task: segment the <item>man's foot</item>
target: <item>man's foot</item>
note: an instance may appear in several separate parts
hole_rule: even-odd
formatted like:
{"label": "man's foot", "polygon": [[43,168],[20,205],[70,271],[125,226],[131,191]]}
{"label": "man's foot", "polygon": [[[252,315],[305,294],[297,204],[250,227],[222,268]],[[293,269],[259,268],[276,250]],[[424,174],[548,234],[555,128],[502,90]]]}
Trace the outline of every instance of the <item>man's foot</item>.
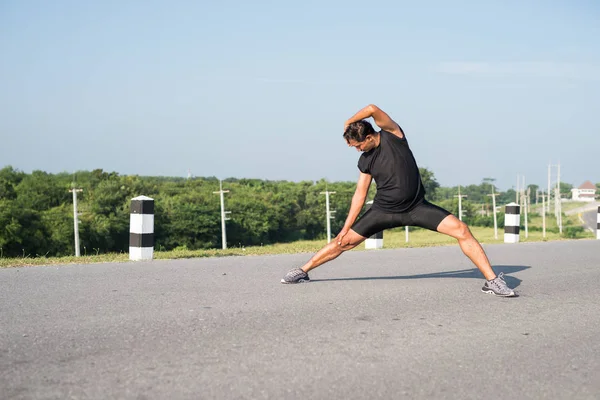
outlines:
{"label": "man's foot", "polygon": [[294,268],[287,273],[281,281],[281,283],[288,284],[290,284],[306,282],[310,281],[310,279],[307,273],[305,272],[300,268]]}
{"label": "man's foot", "polygon": [[498,296],[507,297],[511,297],[516,295],[513,290],[509,288],[503,278],[504,274],[500,273],[495,279],[486,282],[482,288],[482,292]]}

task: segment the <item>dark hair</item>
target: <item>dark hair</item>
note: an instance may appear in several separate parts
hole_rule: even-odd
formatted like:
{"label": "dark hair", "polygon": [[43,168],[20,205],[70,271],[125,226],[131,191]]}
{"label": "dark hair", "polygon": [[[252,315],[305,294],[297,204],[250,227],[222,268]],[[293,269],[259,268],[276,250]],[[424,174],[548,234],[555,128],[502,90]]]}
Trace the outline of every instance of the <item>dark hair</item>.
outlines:
{"label": "dark hair", "polygon": [[362,120],[349,124],[345,131],[343,135],[347,142],[352,139],[358,142],[363,142],[366,138],[367,135],[371,134],[376,133],[373,127],[367,120]]}

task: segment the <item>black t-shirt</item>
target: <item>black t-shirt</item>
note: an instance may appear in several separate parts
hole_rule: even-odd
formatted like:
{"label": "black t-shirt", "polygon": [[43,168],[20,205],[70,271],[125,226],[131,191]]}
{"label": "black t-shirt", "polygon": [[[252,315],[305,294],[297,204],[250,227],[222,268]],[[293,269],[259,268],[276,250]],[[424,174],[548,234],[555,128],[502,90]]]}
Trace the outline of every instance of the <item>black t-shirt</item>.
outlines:
{"label": "black t-shirt", "polygon": [[401,138],[384,130],[380,130],[380,145],[372,150],[361,155],[358,162],[358,167],[361,172],[372,175],[375,181],[377,189],[372,208],[387,212],[405,212],[418,203],[424,198],[425,192],[417,164],[405,136]]}

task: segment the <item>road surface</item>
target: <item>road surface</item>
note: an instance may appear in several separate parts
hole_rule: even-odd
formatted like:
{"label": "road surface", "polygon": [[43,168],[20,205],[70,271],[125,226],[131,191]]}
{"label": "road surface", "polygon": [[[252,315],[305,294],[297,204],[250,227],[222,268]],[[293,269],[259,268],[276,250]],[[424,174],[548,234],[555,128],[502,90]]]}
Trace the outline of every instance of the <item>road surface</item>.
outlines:
{"label": "road surface", "polygon": [[588,211],[581,214],[581,217],[583,221],[583,226],[588,230],[595,233],[597,229],[598,217],[598,212],[595,210],[590,210],[592,211]]}
{"label": "road surface", "polygon": [[509,286],[517,287],[519,298],[499,298],[481,293],[482,277],[456,246],[431,248],[353,251],[312,272],[312,283],[285,286],[278,282],[286,271],[306,261],[308,254],[238,257],[0,269],[0,391],[2,399],[465,399],[496,398],[525,399],[600,399],[600,240],[559,241],[485,246],[496,271],[506,273]]}

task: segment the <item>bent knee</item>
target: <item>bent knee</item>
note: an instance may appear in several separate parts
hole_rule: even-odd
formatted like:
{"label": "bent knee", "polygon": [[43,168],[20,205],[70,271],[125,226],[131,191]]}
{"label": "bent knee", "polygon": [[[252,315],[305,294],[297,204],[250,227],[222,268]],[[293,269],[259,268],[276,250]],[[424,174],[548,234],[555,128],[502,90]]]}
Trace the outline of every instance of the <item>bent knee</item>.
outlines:
{"label": "bent knee", "polygon": [[360,237],[356,238],[352,238],[354,239],[346,243],[339,245],[338,245],[341,250],[342,251],[346,251],[350,250],[354,248],[364,241]]}
{"label": "bent knee", "polygon": [[357,243],[348,243],[350,244],[341,245],[340,248],[342,252],[348,251],[354,248],[359,244]]}
{"label": "bent knee", "polygon": [[467,224],[461,221],[460,220],[455,230],[455,237],[458,239],[467,239],[471,237],[472,235],[469,228]]}
{"label": "bent knee", "polygon": [[459,240],[472,238],[472,234],[469,229],[468,225],[461,221],[453,215],[449,215],[441,222],[437,228],[438,232],[448,235],[455,238]]}
{"label": "bent knee", "polygon": [[458,218],[453,218],[453,220],[447,221],[448,223],[438,229],[439,232],[446,234],[450,236],[459,240],[467,239],[472,236],[472,235],[467,225],[463,222],[457,219]]}
{"label": "bent knee", "polygon": [[358,234],[353,231],[350,231],[348,235],[344,238],[347,239],[341,244],[337,244],[339,249],[342,251],[346,251],[350,250],[354,248],[364,241],[367,238],[365,238]]}

